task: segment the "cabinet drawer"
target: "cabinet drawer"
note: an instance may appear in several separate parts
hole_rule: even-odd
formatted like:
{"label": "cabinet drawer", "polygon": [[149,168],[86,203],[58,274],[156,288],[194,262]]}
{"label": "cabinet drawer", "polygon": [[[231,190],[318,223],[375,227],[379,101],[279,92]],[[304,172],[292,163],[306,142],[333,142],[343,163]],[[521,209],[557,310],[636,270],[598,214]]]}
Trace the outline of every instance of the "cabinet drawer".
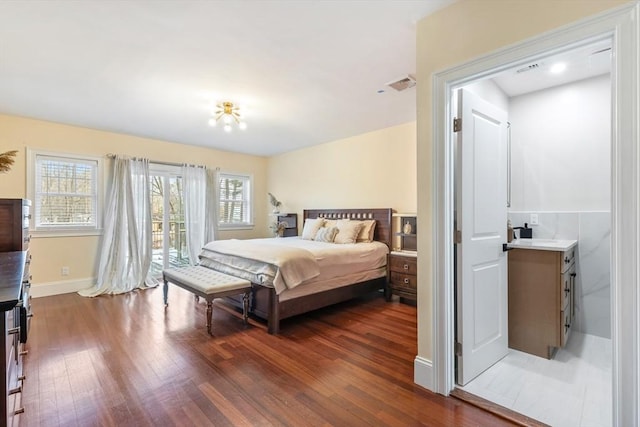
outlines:
{"label": "cabinet drawer", "polygon": [[561,311],[561,315],[560,336],[560,340],[559,347],[564,347],[569,337],[571,330],[571,313],[569,309]]}
{"label": "cabinet drawer", "polygon": [[573,266],[575,263],[575,247],[573,248],[568,250],[562,253],[562,257],[561,264],[562,262],[562,267],[561,269],[563,273]]}
{"label": "cabinet drawer", "polygon": [[573,270],[569,270],[562,274],[560,293],[561,293],[560,298],[561,303],[560,305],[560,309],[567,310],[570,302],[572,298],[571,297],[572,285],[571,287],[572,279],[571,274]]}
{"label": "cabinet drawer", "polygon": [[390,283],[393,288],[404,288],[413,290],[415,292],[417,288],[417,278],[415,275],[403,274],[404,273],[390,272]]}
{"label": "cabinet drawer", "polygon": [[392,272],[397,272],[412,275],[417,275],[417,259],[408,257],[396,256],[393,255],[389,257],[389,270]]}

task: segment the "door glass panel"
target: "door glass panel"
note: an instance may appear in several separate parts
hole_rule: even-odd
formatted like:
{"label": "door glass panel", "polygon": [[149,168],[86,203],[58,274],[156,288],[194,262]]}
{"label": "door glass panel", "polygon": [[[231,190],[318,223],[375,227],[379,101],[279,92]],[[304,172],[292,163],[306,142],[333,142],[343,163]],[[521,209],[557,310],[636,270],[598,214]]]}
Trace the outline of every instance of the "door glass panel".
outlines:
{"label": "door glass panel", "polygon": [[182,199],[182,181],[180,177],[159,175],[151,175],[152,237],[152,243],[153,255],[151,269],[152,275],[156,277],[161,276],[163,269],[167,268],[184,266],[189,264],[186,248],[186,237],[184,221],[184,211]]}

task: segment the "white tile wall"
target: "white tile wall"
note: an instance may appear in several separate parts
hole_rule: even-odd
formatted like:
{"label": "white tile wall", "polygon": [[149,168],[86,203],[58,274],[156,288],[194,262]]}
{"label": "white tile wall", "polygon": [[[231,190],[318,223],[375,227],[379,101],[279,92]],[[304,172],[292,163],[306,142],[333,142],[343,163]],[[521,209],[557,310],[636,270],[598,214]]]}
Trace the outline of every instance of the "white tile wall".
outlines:
{"label": "white tile wall", "polygon": [[514,226],[522,226],[525,222],[530,223],[531,213],[538,214],[539,225],[533,227],[533,238],[554,239],[578,239],[578,245],[576,271],[576,317],[574,326],[576,331],[607,338],[611,338],[610,285],[610,234],[611,214],[607,212],[510,212],[509,216]]}

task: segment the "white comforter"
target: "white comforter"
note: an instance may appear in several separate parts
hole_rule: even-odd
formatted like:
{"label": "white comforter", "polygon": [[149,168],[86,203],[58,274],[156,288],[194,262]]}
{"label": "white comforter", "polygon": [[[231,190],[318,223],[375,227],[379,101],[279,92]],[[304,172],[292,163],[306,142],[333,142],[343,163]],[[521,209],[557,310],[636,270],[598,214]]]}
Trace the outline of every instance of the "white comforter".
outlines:
{"label": "white comforter", "polygon": [[310,241],[295,238],[281,238],[238,240],[225,240],[210,242],[204,247],[200,257],[202,265],[248,280],[254,283],[273,286],[278,294],[287,289],[291,289],[305,282],[318,279],[326,279],[348,274],[354,271],[363,271],[383,267],[386,262],[387,246],[380,242],[349,244],[338,244]]}

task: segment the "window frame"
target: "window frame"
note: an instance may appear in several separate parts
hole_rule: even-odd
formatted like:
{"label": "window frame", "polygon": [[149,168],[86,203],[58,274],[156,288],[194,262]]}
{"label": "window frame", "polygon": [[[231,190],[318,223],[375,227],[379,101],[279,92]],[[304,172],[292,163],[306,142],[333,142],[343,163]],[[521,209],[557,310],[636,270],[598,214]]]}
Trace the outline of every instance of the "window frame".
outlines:
{"label": "window frame", "polygon": [[[32,201],[32,205],[31,216],[29,225],[31,234],[35,237],[56,237],[79,236],[90,236],[101,235],[103,231],[102,224],[104,204],[104,160],[102,157],[62,152],[57,152],[27,148],[27,198]],[[37,186],[38,160],[39,157],[43,157],[58,158],[62,161],[79,161],[95,163],[96,167],[95,174],[95,225],[80,226],[58,225],[36,226],[36,222],[38,206],[36,184]]]}
{"label": "window frame", "polygon": [[[217,204],[216,209],[217,221],[217,226],[219,230],[235,230],[252,229],[255,227],[254,220],[254,202],[253,204],[254,195],[253,174],[223,171],[218,170],[216,174],[216,196]],[[220,206],[222,202],[220,191],[220,183],[223,178],[230,179],[241,179],[248,183],[248,190],[249,194],[245,196],[245,191],[243,187],[243,201],[246,201],[247,206],[246,221],[234,223],[221,222],[219,216]]]}

